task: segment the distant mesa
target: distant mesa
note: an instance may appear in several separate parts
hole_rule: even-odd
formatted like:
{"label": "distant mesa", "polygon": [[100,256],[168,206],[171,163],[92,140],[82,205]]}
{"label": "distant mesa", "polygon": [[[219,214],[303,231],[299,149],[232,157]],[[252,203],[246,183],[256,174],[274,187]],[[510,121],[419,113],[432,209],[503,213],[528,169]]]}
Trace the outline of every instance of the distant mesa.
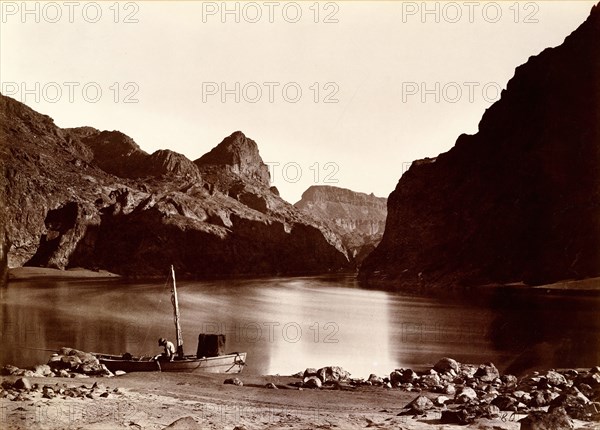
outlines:
{"label": "distant mesa", "polygon": [[342,242],[348,251],[357,267],[367,255],[374,249],[381,239],[385,228],[385,221],[387,213],[387,199],[353,191],[342,188],[330,186],[310,186],[302,195],[301,200],[297,202],[295,206],[325,223],[342,238]]}

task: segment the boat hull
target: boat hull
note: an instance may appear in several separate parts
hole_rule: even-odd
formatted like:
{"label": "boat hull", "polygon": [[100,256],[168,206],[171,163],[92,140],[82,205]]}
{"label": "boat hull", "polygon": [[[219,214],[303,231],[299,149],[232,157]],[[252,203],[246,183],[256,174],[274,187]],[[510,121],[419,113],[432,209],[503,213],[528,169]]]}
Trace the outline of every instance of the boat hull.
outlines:
{"label": "boat hull", "polygon": [[245,365],[246,357],[246,353],[233,353],[214,357],[198,358],[194,356],[187,356],[183,359],[178,359],[171,361],[157,361],[150,357],[125,359],[120,356],[101,354],[95,354],[101,364],[103,364],[113,373],[117,371],[134,372],[160,371],[165,372],[202,373],[223,373],[227,374],[240,373]]}

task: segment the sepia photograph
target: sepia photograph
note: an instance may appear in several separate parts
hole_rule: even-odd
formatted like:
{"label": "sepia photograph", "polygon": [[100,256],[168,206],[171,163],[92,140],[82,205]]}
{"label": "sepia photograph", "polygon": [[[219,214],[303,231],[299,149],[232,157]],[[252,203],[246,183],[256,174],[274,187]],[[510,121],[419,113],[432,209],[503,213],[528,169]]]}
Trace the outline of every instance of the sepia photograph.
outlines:
{"label": "sepia photograph", "polygon": [[597,0],[401,1],[385,0],[211,1],[190,0],[0,1],[0,430],[163,430],[355,429],[452,430],[591,430],[600,428],[600,4]]}

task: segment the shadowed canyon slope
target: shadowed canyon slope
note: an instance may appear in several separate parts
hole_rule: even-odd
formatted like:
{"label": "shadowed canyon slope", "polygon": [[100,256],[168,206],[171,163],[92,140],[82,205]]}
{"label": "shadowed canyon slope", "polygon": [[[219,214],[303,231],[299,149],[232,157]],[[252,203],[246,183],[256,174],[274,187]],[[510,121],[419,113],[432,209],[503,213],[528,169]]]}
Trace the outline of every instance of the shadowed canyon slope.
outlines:
{"label": "shadowed canyon slope", "polygon": [[415,162],[401,178],[389,198],[386,230],[379,246],[365,261],[361,269],[361,278],[370,282],[391,282],[397,287],[473,285],[524,281],[529,284],[540,284],[565,279],[576,279],[600,275],[600,46],[600,6],[595,6],[587,20],[558,47],[547,49],[517,68],[500,99],[484,113],[476,135],[461,135],[452,149],[436,158]]}
{"label": "shadowed canyon slope", "polygon": [[0,259],[7,259],[9,268],[26,265],[60,268],[77,266],[94,269],[104,269],[124,275],[163,275],[170,264],[174,264],[181,275],[202,276],[241,274],[293,274],[318,273],[348,268],[348,258],[340,239],[327,227],[283,200],[269,186],[269,174],[259,154],[256,143],[239,132],[233,133],[206,155],[193,162],[182,155],[168,150],[146,153],[129,137],[117,131],[101,131],[88,127],[61,129],[49,118],[8,97],[0,96],[0,163],[4,173],[0,196],[5,211],[1,218],[9,247],[0,248]]}
{"label": "shadowed canyon slope", "polygon": [[355,262],[358,266],[370,252],[374,249],[381,239],[385,228],[385,222],[387,211],[387,199],[332,186],[310,186],[302,195],[301,200],[297,202],[295,206],[312,215],[319,220],[325,223],[341,237],[344,245]]}

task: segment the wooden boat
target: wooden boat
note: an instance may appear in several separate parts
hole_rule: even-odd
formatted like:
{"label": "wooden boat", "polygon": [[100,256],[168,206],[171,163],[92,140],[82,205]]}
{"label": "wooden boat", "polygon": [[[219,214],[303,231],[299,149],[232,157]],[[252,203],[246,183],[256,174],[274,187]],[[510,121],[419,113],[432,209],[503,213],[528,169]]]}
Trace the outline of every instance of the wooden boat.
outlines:
{"label": "wooden boat", "polygon": [[197,358],[196,356],[190,355],[180,358],[176,358],[172,361],[164,361],[156,360],[152,357],[145,356],[141,357],[129,357],[125,358],[119,355],[99,354],[95,354],[99,361],[107,367],[113,373],[119,370],[127,372],[159,371],[168,372],[183,372],[192,373],[197,372],[220,373],[237,373],[241,372],[245,364],[246,356],[246,352],[211,357]]}
{"label": "wooden boat", "polygon": [[182,372],[193,373],[197,372],[220,373],[241,373],[246,361],[246,352],[236,352],[224,355],[201,357],[194,355],[183,355],[183,341],[179,319],[179,310],[174,269],[171,265],[172,290],[171,291],[176,333],[177,351],[176,355],[172,361],[164,360],[161,356],[158,360],[153,356],[133,356],[129,354],[117,355],[98,353],[93,354],[112,372],[120,371],[131,372],[159,371],[166,372]]}

